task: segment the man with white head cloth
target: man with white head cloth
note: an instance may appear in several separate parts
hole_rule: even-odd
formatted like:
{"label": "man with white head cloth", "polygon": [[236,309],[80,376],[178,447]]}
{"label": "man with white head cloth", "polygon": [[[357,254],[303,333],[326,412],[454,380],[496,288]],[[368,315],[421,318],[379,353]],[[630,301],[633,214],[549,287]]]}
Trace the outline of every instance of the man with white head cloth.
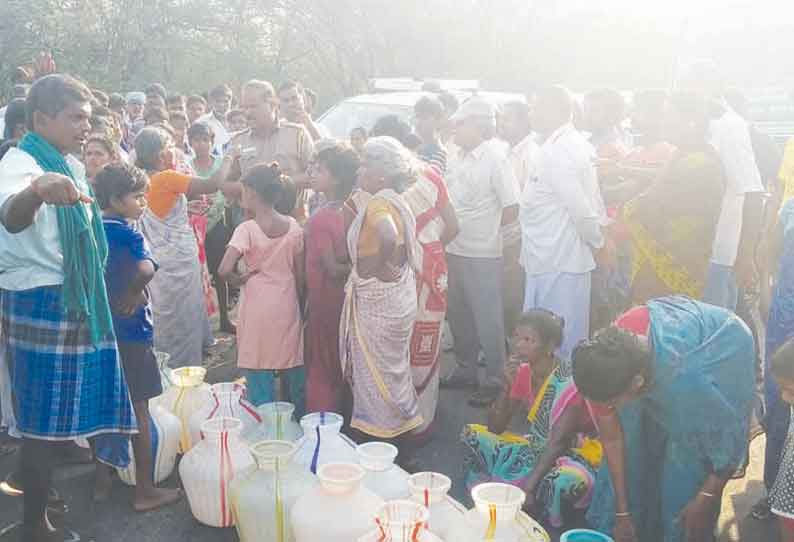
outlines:
{"label": "man with white head cloth", "polygon": [[[516,222],[518,213],[518,185],[501,144],[494,139],[496,124],[495,107],[482,98],[474,97],[462,105],[451,119],[455,126],[455,142],[461,150],[459,159],[450,164],[447,176],[450,197],[458,218],[461,232],[447,247],[447,261],[449,269],[448,318],[453,337],[457,364],[456,370],[441,382],[444,387],[480,387],[470,400],[473,406],[485,406],[495,400],[504,387],[504,369],[506,353],[502,284],[503,260],[503,245],[500,227]],[[479,385],[477,375],[478,356],[482,350],[485,358],[487,378]]]}

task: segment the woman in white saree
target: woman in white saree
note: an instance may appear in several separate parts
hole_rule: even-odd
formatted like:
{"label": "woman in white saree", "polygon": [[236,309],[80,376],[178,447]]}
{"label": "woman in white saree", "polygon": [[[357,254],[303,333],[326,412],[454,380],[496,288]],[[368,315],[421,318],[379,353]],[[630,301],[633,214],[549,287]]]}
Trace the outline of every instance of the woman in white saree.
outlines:
{"label": "woman in white saree", "polygon": [[410,363],[410,342],[417,311],[416,269],[416,228],[414,215],[400,194],[414,178],[413,161],[408,151],[394,138],[377,136],[366,143],[359,172],[359,187],[363,193],[356,197],[357,213],[349,229],[347,241],[352,267],[346,288],[346,296],[340,327],[340,350],[343,374],[351,387],[353,398],[351,427],[364,434],[365,438],[394,439],[415,429],[423,423],[412,378]]}

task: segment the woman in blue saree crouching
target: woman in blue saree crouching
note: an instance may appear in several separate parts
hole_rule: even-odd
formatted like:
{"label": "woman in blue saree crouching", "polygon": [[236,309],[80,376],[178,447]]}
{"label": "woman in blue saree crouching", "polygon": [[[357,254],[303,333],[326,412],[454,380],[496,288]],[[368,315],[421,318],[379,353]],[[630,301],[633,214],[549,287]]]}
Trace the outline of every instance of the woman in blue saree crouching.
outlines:
{"label": "woman in blue saree crouching", "polygon": [[611,326],[577,348],[573,357],[573,376],[580,393],[592,403],[606,459],[598,473],[588,520],[594,528],[613,535],[617,542],[713,542],[724,485],[747,457],[748,431],[754,383],[754,346],[751,332],[734,313],[684,297],[677,296],[656,299],[626,312]]}

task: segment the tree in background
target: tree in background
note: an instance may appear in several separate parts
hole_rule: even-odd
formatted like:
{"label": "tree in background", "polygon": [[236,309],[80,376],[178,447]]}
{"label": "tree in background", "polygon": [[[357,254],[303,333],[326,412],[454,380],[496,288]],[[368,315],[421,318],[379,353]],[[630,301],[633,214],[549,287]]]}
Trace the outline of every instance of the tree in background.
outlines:
{"label": "tree in background", "polygon": [[681,29],[688,15],[663,20],[604,7],[602,3],[526,0],[207,0],[1,0],[0,11],[0,94],[8,95],[16,67],[28,62],[39,50],[52,51],[60,69],[76,74],[98,88],[124,91],[143,88],[150,81],[165,81],[172,90],[188,93],[205,90],[221,81],[239,85],[253,77],[278,81],[293,77],[316,89],[327,106],[340,96],[363,92],[370,77],[401,76],[479,79],[488,88],[522,92],[543,84],[562,82],[579,90],[605,86],[624,88],[658,87],[670,84],[676,59],[709,56],[725,67],[736,85],[764,85],[793,70],[774,62],[760,62],[772,55],[780,62],[794,62],[794,43],[781,23],[766,23],[702,33],[695,41],[683,39]]}

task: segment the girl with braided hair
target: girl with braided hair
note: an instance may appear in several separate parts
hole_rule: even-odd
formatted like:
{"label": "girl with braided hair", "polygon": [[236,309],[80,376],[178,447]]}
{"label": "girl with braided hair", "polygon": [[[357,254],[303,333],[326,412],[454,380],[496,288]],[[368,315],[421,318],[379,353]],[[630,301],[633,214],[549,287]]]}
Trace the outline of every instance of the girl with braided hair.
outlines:
{"label": "girl with braided hair", "polygon": [[295,206],[296,192],[293,182],[283,174],[277,163],[254,165],[242,178],[242,204],[254,217],[242,223],[234,231],[218,270],[220,277],[232,286],[241,288],[237,328],[238,366],[246,372],[249,399],[256,405],[275,401],[274,378],[277,372],[285,379],[289,401],[295,404],[297,416],[301,416],[304,409],[304,386],[303,347],[301,301],[304,289],[304,256],[303,231],[294,218],[288,216]]}

